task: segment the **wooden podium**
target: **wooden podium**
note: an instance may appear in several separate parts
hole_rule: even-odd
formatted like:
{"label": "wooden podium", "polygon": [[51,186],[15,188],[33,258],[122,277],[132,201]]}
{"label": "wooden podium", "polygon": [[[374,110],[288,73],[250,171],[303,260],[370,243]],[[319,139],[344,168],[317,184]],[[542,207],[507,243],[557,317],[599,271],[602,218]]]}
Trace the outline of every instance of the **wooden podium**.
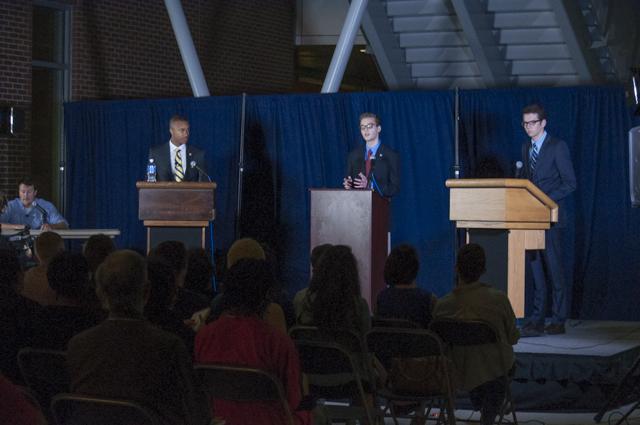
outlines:
{"label": "wooden podium", "polygon": [[384,287],[384,265],[388,251],[388,235],[390,202],[373,191],[369,190],[321,189],[310,189],[311,198],[310,237],[310,249],[318,245],[327,243],[347,245],[351,247],[353,253],[357,260],[362,296],[369,304],[372,309],[378,294]]}
{"label": "wooden podium", "polygon": [[214,202],[216,182],[158,182],[154,183],[142,182],[136,182],[139,194],[139,218],[147,228],[147,252],[162,241],[171,240],[178,240],[184,242],[187,248],[197,247],[205,248],[205,233],[210,221],[214,220],[215,216]]}
{"label": "wooden podium", "polygon": [[524,317],[525,291],[525,250],[545,249],[545,230],[558,220],[558,205],[531,182],[524,179],[451,179],[446,181],[446,185],[450,189],[450,220],[456,221],[456,227],[467,229],[467,242],[479,243],[485,250],[487,258],[486,282],[506,291],[517,317]]}

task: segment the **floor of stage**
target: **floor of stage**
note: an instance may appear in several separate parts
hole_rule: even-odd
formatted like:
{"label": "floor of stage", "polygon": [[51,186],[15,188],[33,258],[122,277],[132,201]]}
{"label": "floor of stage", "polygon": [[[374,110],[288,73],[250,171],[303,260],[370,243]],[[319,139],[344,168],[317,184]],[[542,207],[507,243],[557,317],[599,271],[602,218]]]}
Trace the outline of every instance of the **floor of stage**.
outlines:
{"label": "floor of stage", "polygon": [[568,321],[565,334],[521,339],[515,347],[517,367],[514,382],[512,388],[515,402],[519,410],[535,410],[585,412],[596,411],[601,407],[640,354],[640,322],[599,321]]}

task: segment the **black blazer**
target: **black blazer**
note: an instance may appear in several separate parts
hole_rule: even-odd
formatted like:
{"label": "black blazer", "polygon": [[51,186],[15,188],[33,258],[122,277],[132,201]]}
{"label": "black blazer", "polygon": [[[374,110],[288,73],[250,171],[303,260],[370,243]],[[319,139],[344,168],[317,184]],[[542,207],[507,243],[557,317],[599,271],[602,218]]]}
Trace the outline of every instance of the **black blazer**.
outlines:
{"label": "black blazer", "polygon": [[[153,158],[157,167],[156,172],[157,181],[174,181],[169,150],[169,142],[151,147],[149,151],[149,158]],[[186,146],[187,158],[184,162],[185,170],[185,177],[183,181],[208,181],[208,178],[190,165],[193,160],[206,174],[207,172],[204,151],[188,144]]]}
{"label": "black blazer", "polygon": [[[399,191],[400,185],[400,162],[398,153],[386,145],[381,144],[376,153],[369,180],[375,177],[375,181],[380,190],[385,197],[392,197]],[[350,151],[347,163],[346,176],[350,176],[354,179],[360,173],[365,174],[365,168],[364,149],[362,146]]]}
{"label": "black blazer", "polygon": [[575,190],[577,185],[576,179],[568,146],[563,140],[550,136],[548,133],[539,153],[536,163],[536,169],[533,176],[531,175],[529,162],[531,143],[529,139],[522,144],[521,150],[524,166],[523,177],[530,180],[548,196],[558,204],[559,208],[559,214],[558,225],[563,225],[566,220],[566,205],[565,198]]}

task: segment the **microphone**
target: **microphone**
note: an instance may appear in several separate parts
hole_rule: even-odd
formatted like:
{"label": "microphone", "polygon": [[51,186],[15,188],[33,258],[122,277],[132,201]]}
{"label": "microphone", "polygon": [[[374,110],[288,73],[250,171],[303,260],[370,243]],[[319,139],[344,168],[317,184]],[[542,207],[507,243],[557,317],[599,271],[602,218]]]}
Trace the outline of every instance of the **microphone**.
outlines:
{"label": "microphone", "polygon": [[207,177],[208,181],[210,182],[212,181],[209,175],[196,164],[198,163],[194,160],[193,159],[190,163],[190,167],[193,169],[194,168],[200,173]]}
{"label": "microphone", "polygon": [[35,208],[41,213],[42,217],[42,224],[48,224],[48,214],[47,212],[42,206],[38,205],[36,201],[34,201],[32,205]]}
{"label": "microphone", "polygon": [[521,161],[517,161],[515,164],[516,168],[515,177],[518,178],[522,178],[523,164],[523,162]]}

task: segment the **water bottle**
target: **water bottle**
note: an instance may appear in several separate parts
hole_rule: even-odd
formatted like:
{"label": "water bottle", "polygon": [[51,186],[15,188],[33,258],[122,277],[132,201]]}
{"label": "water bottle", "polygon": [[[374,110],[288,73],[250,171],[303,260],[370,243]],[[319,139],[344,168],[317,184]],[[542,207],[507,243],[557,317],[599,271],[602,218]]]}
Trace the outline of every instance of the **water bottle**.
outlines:
{"label": "water bottle", "polygon": [[155,163],[153,158],[150,158],[147,167],[147,182],[156,182],[156,173],[157,167]]}

